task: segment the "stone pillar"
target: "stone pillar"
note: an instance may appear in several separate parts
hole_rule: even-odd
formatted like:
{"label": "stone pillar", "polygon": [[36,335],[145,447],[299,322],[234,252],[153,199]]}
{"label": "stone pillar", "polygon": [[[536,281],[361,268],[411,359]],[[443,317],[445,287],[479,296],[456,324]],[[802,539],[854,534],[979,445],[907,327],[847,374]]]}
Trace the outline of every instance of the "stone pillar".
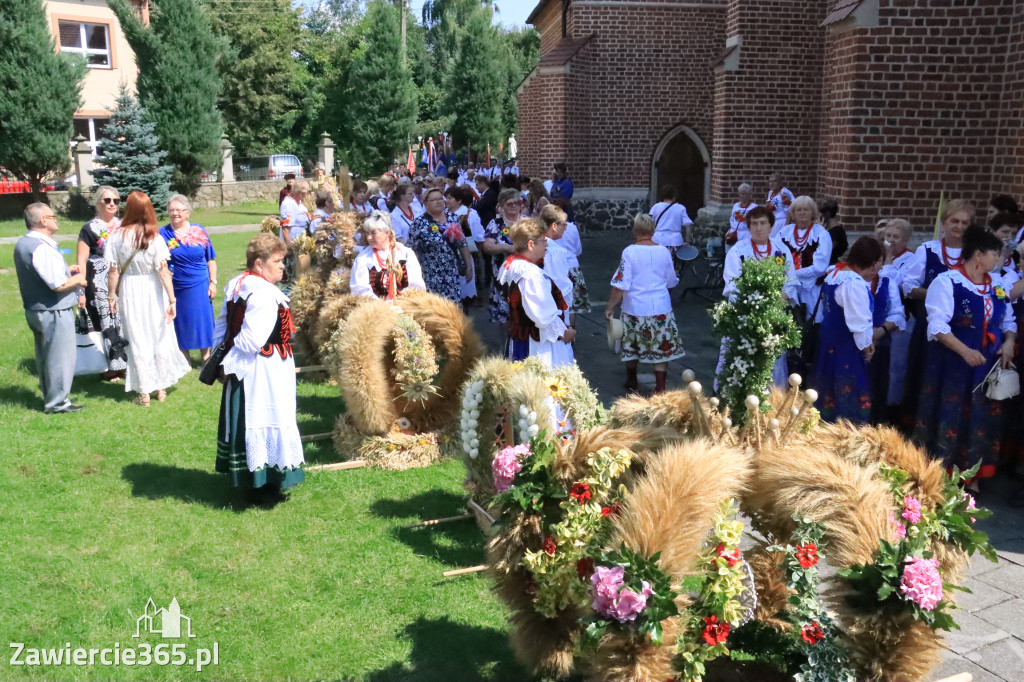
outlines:
{"label": "stone pillar", "polygon": [[222,183],[235,181],[233,169],[233,147],[229,141],[226,134],[222,134],[220,145],[222,156],[222,161],[220,179]]}
{"label": "stone pillar", "polygon": [[78,187],[84,190],[89,189],[94,184],[92,175],[93,169],[93,149],[84,136],[80,134],[74,138],[75,145],[72,150],[73,165],[77,179]]}
{"label": "stone pillar", "polygon": [[317,146],[318,152],[318,162],[323,165],[325,171],[330,177],[334,172],[334,155],[335,145],[326,131],[321,134],[320,141]]}

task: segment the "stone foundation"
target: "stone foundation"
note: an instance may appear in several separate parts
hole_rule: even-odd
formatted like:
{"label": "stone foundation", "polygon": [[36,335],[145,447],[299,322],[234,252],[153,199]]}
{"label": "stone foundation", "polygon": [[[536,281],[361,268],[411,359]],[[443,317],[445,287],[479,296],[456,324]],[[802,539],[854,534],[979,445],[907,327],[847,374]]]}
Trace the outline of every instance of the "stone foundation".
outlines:
{"label": "stone foundation", "polygon": [[581,231],[596,230],[631,230],[634,217],[639,212],[647,212],[650,206],[646,190],[629,188],[584,188],[575,190],[572,204],[576,223]]}
{"label": "stone foundation", "polygon": [[191,201],[194,207],[202,207],[206,208],[265,201],[274,201],[278,199],[280,190],[284,185],[282,180],[268,180],[264,181],[241,181],[225,183],[203,183]]}

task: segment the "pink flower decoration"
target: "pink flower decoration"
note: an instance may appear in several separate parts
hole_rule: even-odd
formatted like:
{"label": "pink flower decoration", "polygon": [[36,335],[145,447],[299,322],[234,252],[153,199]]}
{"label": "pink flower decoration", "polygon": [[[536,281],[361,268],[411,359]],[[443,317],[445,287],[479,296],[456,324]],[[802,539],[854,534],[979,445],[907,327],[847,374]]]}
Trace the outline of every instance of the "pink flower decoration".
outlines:
{"label": "pink flower decoration", "polygon": [[908,558],[903,573],[900,583],[900,592],[908,599],[916,603],[923,609],[931,611],[940,602],[943,597],[942,579],[938,569],[938,561],[934,559],[924,559],[912,556]]}
{"label": "pink flower decoration", "polygon": [[906,526],[897,520],[897,519],[893,511],[889,511],[888,516],[888,520],[890,525],[891,535],[890,541],[895,542],[904,539],[906,536]]}
{"label": "pink flower decoration", "polygon": [[500,493],[505,492],[511,487],[514,481],[515,474],[521,470],[523,460],[530,455],[529,445],[524,444],[514,446],[510,446],[499,451],[492,462],[492,471],[495,490]]}
{"label": "pink flower decoration", "polygon": [[648,597],[654,593],[647,581],[643,581],[640,594],[624,586],[624,570],[621,566],[612,568],[597,566],[590,579],[592,584],[594,599],[591,607],[599,614],[607,618],[614,619],[622,623],[631,622],[646,609]]}
{"label": "pink flower decoration", "polygon": [[647,603],[647,598],[653,593],[648,582],[644,581],[642,592],[638,594],[628,588],[624,588],[620,591],[619,596],[614,608],[613,616],[621,623],[630,622],[634,621],[638,615],[646,609]]}
{"label": "pink flower decoration", "polygon": [[901,517],[911,523],[918,523],[921,518],[921,504],[916,498],[909,496],[905,498],[905,507]]}
{"label": "pink flower decoration", "polygon": [[[975,498],[967,492],[963,492],[963,499],[967,500],[968,502],[967,510],[973,510],[977,509],[976,504]],[[971,516],[971,521],[972,523],[976,522],[976,518]]]}

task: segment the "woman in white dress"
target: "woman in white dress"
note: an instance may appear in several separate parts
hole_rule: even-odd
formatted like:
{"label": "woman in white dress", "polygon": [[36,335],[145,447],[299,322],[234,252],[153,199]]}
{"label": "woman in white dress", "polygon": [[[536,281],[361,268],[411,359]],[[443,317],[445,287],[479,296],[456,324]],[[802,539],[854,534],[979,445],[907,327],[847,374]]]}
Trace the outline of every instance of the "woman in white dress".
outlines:
{"label": "woman in white dress", "polygon": [[391,222],[396,238],[400,243],[404,244],[408,242],[411,226],[418,216],[411,206],[415,197],[414,188],[411,184],[403,183],[398,185],[391,197],[395,208],[390,212]]}
{"label": "woman in white dress", "polygon": [[227,351],[221,364],[224,380],[218,431],[216,471],[230,474],[234,488],[251,491],[254,502],[272,504],[283,500],[283,492],[304,480],[302,444],[296,421],[296,386],[294,357],[290,341],[294,332],[287,296],[275,286],[283,277],[285,248],[274,236],[264,233],[252,238],[246,250],[247,269],[227,284],[214,342],[224,342]]}
{"label": "woman in white dress", "polygon": [[660,201],[651,208],[649,214],[653,218],[655,227],[653,238],[655,243],[669,248],[673,256],[678,249],[692,239],[690,233],[693,224],[687,213],[685,206],[676,201],[676,191],[674,187],[667,185],[661,188],[659,196]]}
{"label": "woman in white dress", "polygon": [[653,365],[656,380],[655,393],[663,392],[666,387],[667,363],[685,355],[672,308],[670,289],[678,284],[679,278],[674,269],[672,254],[668,249],[654,241],[655,221],[653,217],[642,213],[635,216],[633,230],[636,242],[623,251],[620,264],[611,281],[611,292],[604,316],[610,319],[621,301],[622,307],[622,321],[621,360],[626,364],[627,378],[625,385],[627,391],[638,391],[637,369],[640,362]]}
{"label": "woman in white dress", "polygon": [[362,248],[352,265],[350,279],[350,290],[352,294],[389,300],[393,300],[409,287],[427,290],[417,257],[412,250],[396,241],[389,214],[378,210],[372,212],[364,221],[362,231],[368,245]]}
{"label": "woman in white dress", "polygon": [[497,275],[497,281],[504,291],[509,304],[508,330],[504,356],[508,359],[516,361],[535,356],[540,357],[547,366],[552,368],[574,363],[572,344],[576,335],[575,330],[567,326],[565,319],[568,306],[552,280],[544,272],[538,264],[543,261],[547,247],[546,229],[539,222],[526,217],[512,225],[509,231],[509,237],[515,250],[504,262]]}
{"label": "woman in white dress", "polygon": [[111,313],[119,315],[125,337],[128,341],[126,391],[138,393],[137,403],[144,406],[150,405],[150,394],[156,392],[158,401],[166,400],[166,390],[190,371],[190,365],[179,350],[173,323],[176,313],[176,304],[168,262],[170,254],[167,244],[159,235],[159,226],[151,201],[144,193],[136,191],[129,194],[121,226],[110,233],[104,245],[104,257],[109,264],[108,293]]}

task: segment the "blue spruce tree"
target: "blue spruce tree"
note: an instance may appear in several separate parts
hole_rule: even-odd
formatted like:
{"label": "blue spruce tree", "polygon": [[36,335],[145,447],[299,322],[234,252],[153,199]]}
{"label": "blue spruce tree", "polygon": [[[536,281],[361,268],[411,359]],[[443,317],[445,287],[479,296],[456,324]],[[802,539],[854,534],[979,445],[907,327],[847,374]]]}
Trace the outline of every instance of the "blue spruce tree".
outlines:
{"label": "blue spruce tree", "polygon": [[110,170],[109,184],[117,189],[122,196],[137,190],[147,194],[158,211],[164,211],[170,192],[170,182],[173,166],[163,163],[168,153],[159,149],[159,141],[155,131],[155,123],[145,122],[145,110],[122,84],[109,124],[101,130],[104,137],[97,161]]}

